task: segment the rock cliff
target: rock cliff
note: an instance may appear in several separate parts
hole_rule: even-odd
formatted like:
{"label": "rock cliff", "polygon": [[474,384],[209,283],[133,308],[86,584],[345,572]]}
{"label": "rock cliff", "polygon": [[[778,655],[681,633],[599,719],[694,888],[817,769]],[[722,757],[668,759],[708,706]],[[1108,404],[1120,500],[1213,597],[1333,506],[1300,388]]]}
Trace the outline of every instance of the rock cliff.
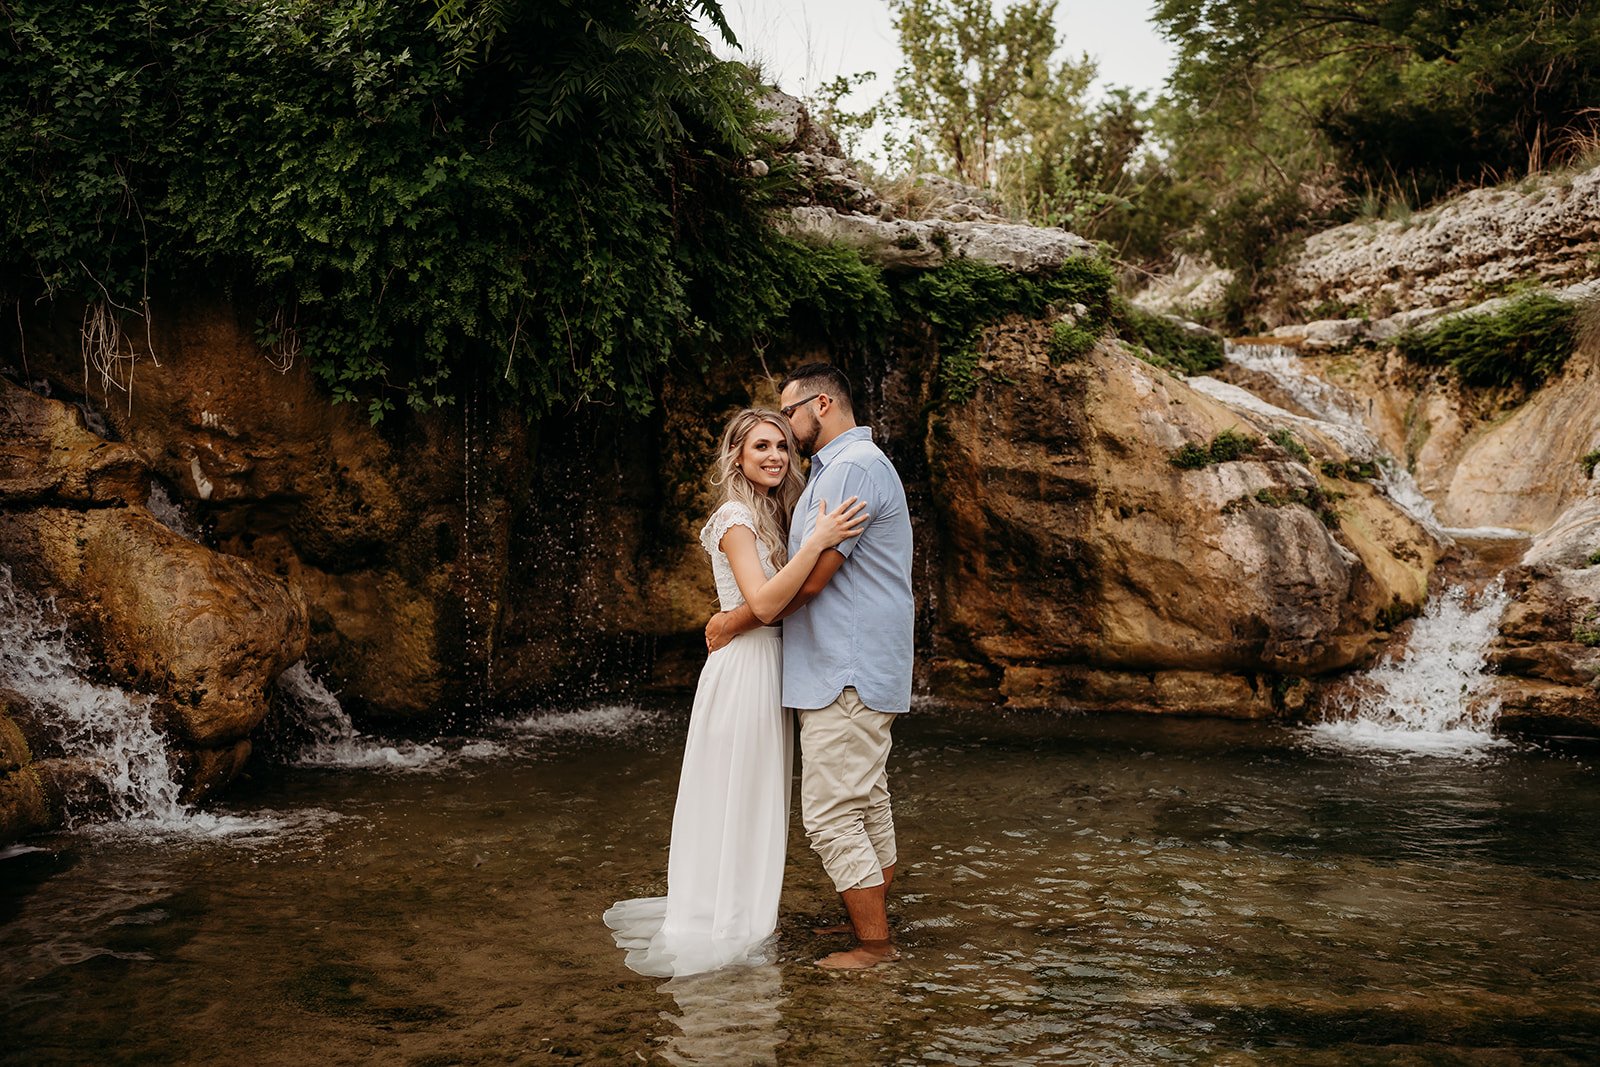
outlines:
{"label": "rock cliff", "polygon": [[[13,582],[70,617],[75,638],[86,645],[103,679],[154,697],[165,735],[183,767],[182,780],[187,797],[199,800],[236,775],[250,752],[252,733],[267,713],[266,688],[304,650],[306,623],[301,593],[247,560],[206,548],[164,526],[147,507],[151,474],[143,457],[129,444],[109,442],[88,430],[77,408],[38,396],[0,378],[0,556],[9,589]],[[47,709],[10,692],[1,699],[0,728],[5,754],[0,764],[0,827],[38,827],[59,821],[64,810],[55,781],[95,777]]]}

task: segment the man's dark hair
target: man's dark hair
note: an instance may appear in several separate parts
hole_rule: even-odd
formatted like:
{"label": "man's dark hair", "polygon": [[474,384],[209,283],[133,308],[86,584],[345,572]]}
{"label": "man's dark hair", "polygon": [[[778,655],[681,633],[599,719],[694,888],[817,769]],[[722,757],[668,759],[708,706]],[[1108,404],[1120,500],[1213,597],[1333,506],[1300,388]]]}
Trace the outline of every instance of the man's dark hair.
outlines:
{"label": "man's dark hair", "polygon": [[848,413],[853,414],[853,401],[850,382],[839,369],[826,362],[816,362],[801,366],[790,372],[779,385],[779,395],[791,384],[798,383],[804,392],[825,393]]}

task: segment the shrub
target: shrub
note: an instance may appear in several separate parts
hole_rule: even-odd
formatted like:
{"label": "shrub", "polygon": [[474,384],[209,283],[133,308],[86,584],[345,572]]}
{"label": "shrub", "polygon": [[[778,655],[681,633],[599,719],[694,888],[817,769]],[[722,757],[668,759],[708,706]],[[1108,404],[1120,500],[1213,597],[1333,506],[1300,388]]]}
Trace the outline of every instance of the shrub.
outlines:
{"label": "shrub", "polygon": [[1408,360],[1423,365],[1452,367],[1467,385],[1505,387],[1520,384],[1534,389],[1562,367],[1576,344],[1577,311],[1574,305],[1542,293],[1520,297],[1499,311],[1454,317],[1426,332],[1407,332],[1395,340],[1398,350]]}
{"label": "shrub", "polygon": [[1165,316],[1148,312],[1119,297],[1112,302],[1113,322],[1117,335],[1153,354],[1151,362],[1187,375],[1199,374],[1220,367],[1224,360],[1222,340],[1211,333],[1189,330]]}
{"label": "shrub", "polygon": [[1583,469],[1585,479],[1592,478],[1596,467],[1600,465],[1600,448],[1597,448],[1580,457],[1579,462]]}
{"label": "shrub", "polygon": [[1208,445],[1186,444],[1170,457],[1169,462],[1180,469],[1198,469],[1207,466],[1236,460],[1254,452],[1260,446],[1260,439],[1230,429],[1222,431],[1213,437]]}
{"label": "shrub", "polygon": [[1310,453],[1289,429],[1285,427],[1280,427],[1272,432],[1268,439],[1288,453],[1301,463],[1309,464],[1311,457]]}

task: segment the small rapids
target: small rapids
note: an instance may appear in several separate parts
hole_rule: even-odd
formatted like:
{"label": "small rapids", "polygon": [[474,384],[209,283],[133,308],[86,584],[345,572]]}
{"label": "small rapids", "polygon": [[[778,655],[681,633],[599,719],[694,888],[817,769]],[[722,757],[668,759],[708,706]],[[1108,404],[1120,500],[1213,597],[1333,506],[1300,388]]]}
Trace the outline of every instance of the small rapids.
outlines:
{"label": "small rapids", "polygon": [[1320,425],[1354,460],[1374,462],[1379,470],[1378,486],[1402,509],[1435,534],[1443,532],[1430,500],[1422,493],[1406,466],[1384,451],[1365,423],[1365,405],[1347,392],[1309,372],[1293,349],[1281,345],[1239,344],[1229,342],[1225,349],[1226,359],[1245,369],[1267,375],[1305,410],[1311,412]]}
{"label": "small rapids", "polygon": [[1330,719],[1312,728],[1318,741],[1347,748],[1469,756],[1508,743],[1491,733],[1499,702],[1488,694],[1489,678],[1485,670],[1487,652],[1509,598],[1498,580],[1473,598],[1457,585],[1434,597],[1416,622],[1404,648],[1353,682],[1353,690],[1331,701]]}
{"label": "small rapids", "polygon": [[445,749],[435,744],[406,742],[388,743],[360,733],[334,694],[314,676],[303,660],[292,665],[278,680],[278,688],[289,704],[295,724],[309,735],[309,739],[291,758],[294,765],[311,767],[416,769],[434,764],[446,756]]}
{"label": "small rapids", "polygon": [[153,698],[91,680],[92,673],[82,654],[71,646],[65,623],[49,602],[41,602],[16,587],[10,567],[0,566],[0,681],[29,707],[33,717],[52,733],[51,740],[63,760],[74,760],[102,783],[105,812],[69,811],[70,824],[85,824],[96,816],[109,815],[111,821],[96,825],[96,832],[126,831],[181,836],[252,836],[275,833],[287,824],[269,816],[243,818],[195,811],[180,801],[181,787],[156,722]]}

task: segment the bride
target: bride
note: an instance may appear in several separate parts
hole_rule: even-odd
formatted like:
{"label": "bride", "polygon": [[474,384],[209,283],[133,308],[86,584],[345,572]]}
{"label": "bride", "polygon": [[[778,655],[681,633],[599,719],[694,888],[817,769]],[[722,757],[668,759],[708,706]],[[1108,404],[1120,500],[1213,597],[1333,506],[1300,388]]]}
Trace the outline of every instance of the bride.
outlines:
{"label": "bride", "polygon": [[[619,901],[603,915],[618,945],[627,950],[626,965],[639,973],[664,977],[699,973],[739,962],[760,963],[775,927],[786,851],[792,759],[791,714],[781,706],[782,652],[779,627],[769,625],[741,635],[708,657],[694,696],[671,834],[667,896]],[[830,512],[820,503],[816,527],[792,559],[785,560],[790,514],[805,482],[794,466],[794,442],[788,421],[776,411],[749,408],[734,415],[723,433],[712,478],[723,499],[700,532],[700,543],[710,556],[722,611],[747,603],[764,624],[779,618],[823,552],[860,533],[868,519],[854,497]]]}

